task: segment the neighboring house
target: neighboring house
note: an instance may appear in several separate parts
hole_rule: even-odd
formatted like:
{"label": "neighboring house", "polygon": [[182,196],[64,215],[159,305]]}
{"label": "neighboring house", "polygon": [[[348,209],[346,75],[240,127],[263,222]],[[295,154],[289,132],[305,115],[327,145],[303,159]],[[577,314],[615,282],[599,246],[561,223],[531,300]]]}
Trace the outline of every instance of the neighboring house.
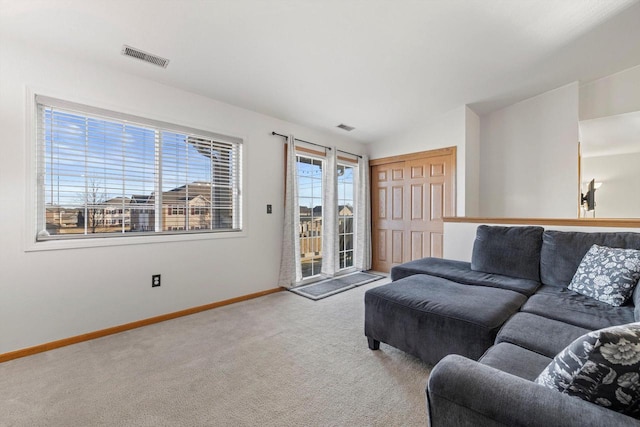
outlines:
{"label": "neighboring house", "polygon": [[353,216],[353,207],[349,205],[339,205],[338,208],[338,214],[340,217]]}
{"label": "neighboring house", "polygon": [[[67,208],[59,206],[51,206],[46,209],[47,230],[51,233],[84,233],[85,225],[89,233],[115,232],[119,231],[136,232],[155,231],[156,219],[155,195],[134,195],[130,198],[126,197],[116,197],[86,208]],[[231,228],[233,224],[232,209],[232,194],[230,188],[223,186],[217,187],[205,182],[193,182],[162,193],[162,201],[161,222],[163,231],[222,229]],[[212,197],[214,202],[212,207]]]}
{"label": "neighboring house", "polygon": [[162,206],[163,230],[182,230],[223,229],[232,227],[232,194],[229,188],[214,186],[207,182],[200,182],[196,181],[173,189],[162,194]]}
{"label": "neighboring house", "polygon": [[211,228],[211,213],[210,202],[208,198],[202,195],[189,195],[171,200],[171,204],[163,203],[163,230],[202,230]]}
{"label": "neighboring house", "polygon": [[[300,249],[302,261],[318,257],[321,257],[322,237],[322,206],[316,206],[312,208],[300,206],[300,223],[299,227]],[[353,207],[348,205],[339,205],[338,210],[339,232],[344,234],[345,230],[344,221],[348,222],[345,227],[352,233],[353,213]]]}
{"label": "neighboring house", "polygon": [[46,208],[46,213],[45,211],[46,218],[47,230],[51,233],[59,232],[60,229],[72,228],[77,226],[78,218],[78,213],[77,209],[71,209],[59,206],[51,206]]}
{"label": "neighboring house", "polygon": [[[195,230],[218,229],[231,228],[233,223],[232,212],[232,196],[230,188],[213,186],[206,182],[193,182],[162,193],[162,203],[161,222],[163,231]],[[134,195],[131,200],[132,206],[131,231],[155,231],[155,195]],[[211,207],[212,196],[215,202]]]}
{"label": "neighboring house", "polygon": [[97,232],[107,232],[120,231],[124,227],[125,231],[129,231],[131,222],[131,213],[130,206],[131,200],[127,197],[117,197],[85,207],[69,207],[55,206],[47,207],[45,213],[46,217],[47,231],[52,234],[83,234],[86,226],[90,233]]}
{"label": "neighboring house", "polygon": [[[302,219],[303,214],[310,217],[312,212],[314,218],[318,218],[322,217],[322,206],[319,205],[314,207],[313,209],[306,207],[300,205],[300,215]],[[338,205],[338,216],[353,216],[353,207],[349,205]]]}
{"label": "neighboring house", "polygon": [[131,231],[155,231],[155,194],[150,195],[133,195],[131,199]]}
{"label": "neighboring house", "polygon": [[308,207],[304,206],[300,206],[300,218],[311,217],[312,209]]}
{"label": "neighboring house", "polygon": [[131,211],[130,207],[131,199],[127,197],[115,197],[100,204],[97,208],[96,223],[98,226],[107,228],[114,227],[120,228],[124,227],[125,231],[129,231],[131,227]]}

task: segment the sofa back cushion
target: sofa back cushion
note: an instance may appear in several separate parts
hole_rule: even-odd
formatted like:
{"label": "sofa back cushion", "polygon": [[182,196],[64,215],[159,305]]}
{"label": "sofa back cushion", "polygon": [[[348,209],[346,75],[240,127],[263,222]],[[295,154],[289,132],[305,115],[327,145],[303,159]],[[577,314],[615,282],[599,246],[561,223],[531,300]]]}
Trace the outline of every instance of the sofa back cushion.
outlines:
{"label": "sofa back cushion", "polygon": [[622,232],[601,233],[569,232],[546,230],[542,236],[542,246],[540,256],[540,276],[542,284],[564,287],[569,285],[579,265],[587,251],[595,244],[614,248],[635,249],[640,249],[640,233]]}
{"label": "sofa back cushion", "polygon": [[472,255],[471,266],[472,270],[540,281],[540,274],[539,270],[543,228],[534,226],[514,227],[480,225],[477,229]]}
{"label": "sofa back cushion", "polygon": [[640,286],[636,285],[633,292],[632,297],[632,301],[634,306],[634,318],[636,322],[640,322]]}

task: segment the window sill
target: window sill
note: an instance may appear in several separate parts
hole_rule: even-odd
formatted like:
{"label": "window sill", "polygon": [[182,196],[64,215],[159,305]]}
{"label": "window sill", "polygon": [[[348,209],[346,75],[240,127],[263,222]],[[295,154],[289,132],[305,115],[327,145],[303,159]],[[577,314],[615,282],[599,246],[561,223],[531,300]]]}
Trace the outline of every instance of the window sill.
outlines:
{"label": "window sill", "polygon": [[242,231],[181,234],[176,234],[152,235],[129,237],[102,237],[64,240],[50,240],[34,242],[32,241],[27,244],[25,252],[32,252],[56,250],[79,249],[98,247],[122,246],[192,241],[213,240],[235,238],[242,238],[246,237],[246,231]]}

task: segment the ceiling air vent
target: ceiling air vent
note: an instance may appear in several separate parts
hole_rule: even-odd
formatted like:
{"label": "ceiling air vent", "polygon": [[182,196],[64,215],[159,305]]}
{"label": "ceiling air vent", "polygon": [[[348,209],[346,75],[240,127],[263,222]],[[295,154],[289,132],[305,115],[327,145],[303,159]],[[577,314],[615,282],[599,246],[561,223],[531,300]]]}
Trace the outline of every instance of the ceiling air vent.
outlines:
{"label": "ceiling air vent", "polygon": [[169,60],[156,55],[150,54],[135,48],[123,44],[122,52],[123,55],[131,57],[153,64],[161,67],[166,68],[169,62]]}
{"label": "ceiling air vent", "polygon": [[349,132],[355,129],[354,127],[344,124],[339,124],[337,127],[344,130]]}

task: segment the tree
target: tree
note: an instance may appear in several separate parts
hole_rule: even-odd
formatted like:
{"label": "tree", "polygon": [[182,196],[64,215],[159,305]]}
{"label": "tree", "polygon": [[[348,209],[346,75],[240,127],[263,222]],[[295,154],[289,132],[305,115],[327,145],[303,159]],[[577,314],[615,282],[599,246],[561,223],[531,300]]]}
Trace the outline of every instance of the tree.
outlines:
{"label": "tree", "polygon": [[91,230],[91,233],[95,233],[97,227],[104,218],[104,203],[106,200],[106,193],[98,180],[90,179],[86,187],[86,191],[80,194],[83,202],[85,213],[82,217],[84,220],[82,224],[79,220],[78,222],[78,226],[86,227]]}

